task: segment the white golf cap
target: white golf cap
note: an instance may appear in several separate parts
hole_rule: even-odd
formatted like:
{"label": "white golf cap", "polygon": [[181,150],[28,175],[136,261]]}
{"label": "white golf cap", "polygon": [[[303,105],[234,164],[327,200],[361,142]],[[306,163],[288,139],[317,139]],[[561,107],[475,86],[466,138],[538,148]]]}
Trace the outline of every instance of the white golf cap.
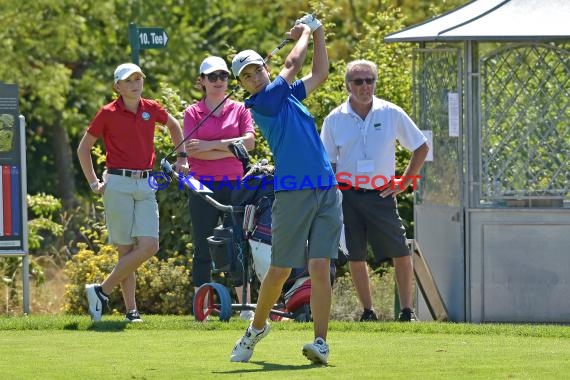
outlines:
{"label": "white golf cap", "polygon": [[246,66],[251,64],[262,65],[264,64],[264,59],[256,52],[252,50],[244,50],[239,53],[233,58],[232,63],[232,71],[235,77],[238,77],[242,71]]}
{"label": "white golf cap", "polygon": [[215,56],[206,57],[202,62],[200,66],[200,74],[207,74],[211,73],[215,71],[224,71],[229,74],[230,72],[226,63],[222,58]]}
{"label": "white golf cap", "polygon": [[134,73],[141,73],[144,78],[145,76],[140,67],[137,65],[133,63],[125,63],[120,65],[116,68],[116,69],[114,73],[114,83],[116,83],[120,80],[124,80]]}

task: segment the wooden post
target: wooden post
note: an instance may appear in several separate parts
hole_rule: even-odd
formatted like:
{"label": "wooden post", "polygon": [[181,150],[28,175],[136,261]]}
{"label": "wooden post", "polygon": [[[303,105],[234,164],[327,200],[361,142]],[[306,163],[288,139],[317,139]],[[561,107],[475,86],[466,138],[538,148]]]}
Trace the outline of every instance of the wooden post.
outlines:
{"label": "wooden post", "polygon": [[411,240],[412,245],[411,245],[413,261],[413,265],[416,282],[422,294],[433,319],[437,321],[448,321],[448,314],[443,300],[423,255],[418,244],[415,240]]}

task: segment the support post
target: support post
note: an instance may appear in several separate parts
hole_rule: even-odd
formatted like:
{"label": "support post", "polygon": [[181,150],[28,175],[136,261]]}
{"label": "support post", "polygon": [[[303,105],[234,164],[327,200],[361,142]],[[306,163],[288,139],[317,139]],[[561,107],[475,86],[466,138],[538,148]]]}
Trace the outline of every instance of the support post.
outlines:
{"label": "support post", "polygon": [[133,64],[139,65],[139,46],[140,48],[138,37],[138,29],[135,23],[130,23],[129,26],[129,40],[131,48],[131,60]]}

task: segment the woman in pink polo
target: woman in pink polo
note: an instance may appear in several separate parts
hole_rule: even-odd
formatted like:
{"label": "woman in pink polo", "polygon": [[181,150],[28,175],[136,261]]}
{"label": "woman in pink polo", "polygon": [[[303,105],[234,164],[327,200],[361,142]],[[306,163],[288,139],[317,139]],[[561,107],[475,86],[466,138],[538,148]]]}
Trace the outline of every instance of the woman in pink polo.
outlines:
{"label": "woman in pink polo", "polygon": [[[186,148],[191,174],[213,191],[213,198],[224,204],[233,204],[232,195],[244,173],[242,164],[229,149],[228,144],[241,139],[247,150],[254,149],[254,127],[250,113],[243,104],[228,99],[220,105],[226,96],[230,72],[224,60],[220,57],[210,56],[203,61],[200,67],[200,75],[197,82],[205,96],[200,101],[187,107],[184,113],[184,135],[187,139]],[[189,194],[189,207],[192,229],[194,251],[193,256],[192,278],[195,288],[211,281],[211,260],[207,239],[223,217],[223,213],[209,205],[199,196]],[[242,292],[242,279],[240,275],[232,277],[240,303]],[[242,319],[251,319],[252,311],[242,311],[240,315]],[[195,127],[214,109],[216,110],[197,128]]]}

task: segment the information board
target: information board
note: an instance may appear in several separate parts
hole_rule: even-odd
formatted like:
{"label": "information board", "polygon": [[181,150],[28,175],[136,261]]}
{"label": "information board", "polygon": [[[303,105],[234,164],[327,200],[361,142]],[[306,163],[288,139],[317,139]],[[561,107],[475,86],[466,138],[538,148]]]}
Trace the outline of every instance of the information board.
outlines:
{"label": "information board", "polygon": [[25,254],[27,250],[27,220],[26,197],[26,185],[24,120],[19,111],[18,89],[16,85],[0,82],[0,255],[9,254]]}

